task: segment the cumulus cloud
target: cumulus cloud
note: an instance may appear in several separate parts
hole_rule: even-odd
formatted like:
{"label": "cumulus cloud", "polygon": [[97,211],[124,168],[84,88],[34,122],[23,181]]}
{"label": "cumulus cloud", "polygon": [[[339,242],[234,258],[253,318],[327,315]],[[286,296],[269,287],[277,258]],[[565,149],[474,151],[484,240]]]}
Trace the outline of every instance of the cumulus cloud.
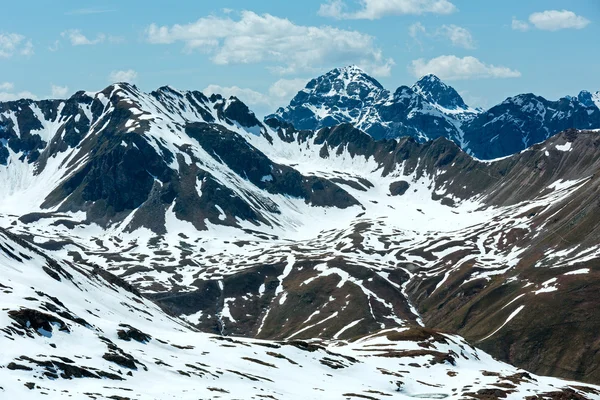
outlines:
{"label": "cumulus cloud", "polygon": [[214,93],[218,93],[226,97],[235,96],[248,105],[250,109],[256,112],[259,116],[263,116],[273,111],[277,108],[286,105],[307,83],[308,79],[297,78],[293,79],[280,79],[272,84],[269,88],[267,93],[263,93],[249,88],[241,88],[237,86],[224,86],[213,84],[207,86],[203,91],[208,96]]}
{"label": "cumulus cloud", "polygon": [[420,35],[426,33],[426,28],[419,22],[418,22],[409,26],[409,35],[413,38],[417,40]]}
{"label": "cumulus cloud", "polygon": [[248,88],[241,88],[237,86],[223,86],[215,84],[210,84],[202,91],[208,96],[215,94],[220,94],[225,97],[235,96],[248,105],[264,105],[269,104],[269,98],[262,93]]}
{"label": "cumulus cloud", "polygon": [[[15,85],[11,82],[4,82],[0,84],[0,102],[11,101],[26,99],[39,100],[40,97],[33,93],[29,91],[15,91]],[[41,98],[53,98],[51,99],[62,98],[66,98],[68,94],[68,87],[51,84],[51,94],[41,96]]]}
{"label": "cumulus cloud", "polygon": [[289,102],[300,90],[304,88],[309,80],[307,79],[297,78],[295,79],[281,79],[272,84],[269,90],[269,95],[272,100],[271,101],[274,106],[281,106],[284,104]]}
{"label": "cumulus cloud", "polygon": [[442,79],[453,80],[477,79],[486,78],[513,78],[522,76],[520,72],[503,66],[497,66],[490,64],[486,64],[474,57],[470,56],[461,58],[453,55],[444,55],[428,60],[422,59],[413,60],[409,69],[414,76],[419,77],[429,74],[433,74]]}
{"label": "cumulus cloud", "polygon": [[326,3],[321,4],[319,9],[317,13],[319,16],[340,19],[346,14],[345,10],[346,6],[342,0],[331,0]]}
{"label": "cumulus cloud", "polygon": [[373,20],[392,15],[407,15],[405,14],[419,15],[427,13],[440,14],[449,14],[456,11],[456,6],[448,0],[360,0],[361,8],[355,11],[347,11],[347,4],[342,0],[330,0],[325,3],[321,4],[317,14],[326,17],[330,17],[338,19],[366,19]]}
{"label": "cumulus cloud", "polygon": [[183,43],[185,52],[199,51],[210,54],[211,61],[217,64],[237,64],[266,63],[273,71],[284,74],[300,71],[314,71],[318,69],[345,64],[356,64],[375,75],[389,75],[394,60],[384,57],[382,52],[375,44],[375,40],[372,36],[356,31],[340,29],[328,26],[321,27],[297,25],[289,20],[268,14],[260,15],[250,11],[242,11],[238,21],[228,17],[204,17],[191,24],[167,26],[150,25],[146,30],[147,40],[153,44],[170,44],[179,42]]}
{"label": "cumulus cloud", "polygon": [[23,99],[30,99],[37,100],[38,98],[36,95],[28,91],[24,91],[14,92],[15,87],[13,83],[9,82],[0,83],[0,102],[13,101]]}
{"label": "cumulus cloud", "polygon": [[4,83],[0,83],[0,91],[12,91],[14,88],[14,84],[11,82],[2,82]]}
{"label": "cumulus cloud", "polygon": [[118,82],[124,82],[133,83],[137,80],[138,74],[135,70],[131,69],[126,70],[118,70],[112,71],[109,75],[108,79],[111,83]]}
{"label": "cumulus cloud", "polygon": [[563,29],[584,29],[591,21],[581,16],[576,15],[574,12],[566,10],[548,10],[546,11],[533,13],[529,17],[529,22],[534,25],[538,29],[551,31],[555,31]]}
{"label": "cumulus cloud", "polygon": [[33,55],[33,45],[32,41],[28,39],[24,36],[20,34],[14,33],[0,33],[0,58],[9,58],[15,55],[29,56]]}
{"label": "cumulus cloud", "polygon": [[467,49],[475,49],[475,43],[470,31],[465,28],[455,25],[444,25],[437,31],[437,35],[443,36],[450,40],[453,46],[457,47],[461,47]]}
{"label": "cumulus cloud", "polygon": [[60,86],[52,84],[51,87],[51,97],[54,98],[65,98],[68,94],[69,88],[66,86]]}
{"label": "cumulus cloud", "polygon": [[95,39],[90,39],[83,34],[82,34],[80,30],[76,29],[73,29],[62,32],[61,35],[62,37],[68,39],[73,46],[90,45],[95,45],[101,43],[106,39],[106,35],[102,33],[98,34]]}
{"label": "cumulus cloud", "polygon": [[432,38],[438,37],[442,37],[450,41],[453,46],[468,49],[475,49],[475,42],[473,37],[468,29],[453,24],[449,25],[443,25],[432,32],[427,30],[419,21],[409,26],[409,36],[415,40],[420,46],[421,44],[420,36],[424,36]]}
{"label": "cumulus cloud", "polygon": [[527,31],[530,29],[530,25],[526,22],[525,21],[519,20],[514,17],[512,19],[511,27],[513,30],[524,31],[522,32]]}

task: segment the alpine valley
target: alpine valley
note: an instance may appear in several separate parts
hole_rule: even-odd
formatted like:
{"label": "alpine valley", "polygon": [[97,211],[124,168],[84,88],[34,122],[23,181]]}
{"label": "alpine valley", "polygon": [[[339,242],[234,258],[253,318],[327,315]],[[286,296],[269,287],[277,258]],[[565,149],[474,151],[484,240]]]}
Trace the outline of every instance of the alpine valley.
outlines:
{"label": "alpine valley", "polygon": [[0,398],[217,399],[600,399],[600,307],[597,299],[600,278],[600,93],[585,92],[553,102],[531,94],[517,95],[486,111],[469,107],[455,90],[431,75],[391,93],[357,67],[345,67],[311,80],[289,105],[261,121],[238,99],[162,87],[148,94],[127,83],[114,84],[99,92],[79,92],[66,100],[22,100],[0,103]]}

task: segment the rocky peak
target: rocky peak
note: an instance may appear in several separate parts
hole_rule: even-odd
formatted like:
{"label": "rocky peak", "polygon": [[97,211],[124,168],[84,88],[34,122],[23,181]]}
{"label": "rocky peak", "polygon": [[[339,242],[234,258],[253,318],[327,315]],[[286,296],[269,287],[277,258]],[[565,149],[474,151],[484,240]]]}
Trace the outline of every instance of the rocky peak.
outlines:
{"label": "rocky peak", "polygon": [[600,109],[600,91],[598,91],[594,93],[592,93],[586,90],[582,90],[577,97],[577,100],[587,107],[596,107]]}
{"label": "rocky peak", "polygon": [[222,111],[225,117],[240,124],[242,126],[247,128],[258,127],[262,126],[262,125],[255,115],[247,106],[247,105],[240,100],[236,96],[231,96],[229,99],[222,103]]}
{"label": "rocky peak", "polygon": [[363,101],[370,97],[373,98],[379,97],[385,90],[379,82],[367,74],[357,66],[348,66],[346,67],[333,69],[325,74],[310,81],[302,92],[313,96],[322,97],[349,98]]}
{"label": "rocky peak", "polygon": [[465,109],[465,110],[469,108],[464,102],[462,98],[455,89],[447,85],[436,76],[432,74],[424,76],[412,86],[413,91],[421,95],[429,102],[450,110]]}
{"label": "rocky peak", "polygon": [[520,94],[515,96],[509,97],[503,101],[500,105],[504,105],[520,107],[525,107],[525,108],[529,107],[533,104],[542,103],[547,101],[545,99],[532,93],[526,93]]}

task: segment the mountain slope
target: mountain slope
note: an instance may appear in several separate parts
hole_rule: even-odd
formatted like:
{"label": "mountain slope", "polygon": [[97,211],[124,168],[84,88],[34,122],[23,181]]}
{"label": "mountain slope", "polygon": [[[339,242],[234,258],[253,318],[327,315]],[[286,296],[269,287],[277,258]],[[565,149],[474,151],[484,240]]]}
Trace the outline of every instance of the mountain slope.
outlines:
{"label": "mountain slope", "polygon": [[387,330],[349,342],[337,341],[306,343],[301,341],[271,342],[213,336],[197,332],[165,314],[114,276],[48,257],[38,249],[0,229],[0,284],[3,292],[0,316],[0,339],[3,344],[0,393],[11,398],[172,398],[259,398],[302,399],[321,395],[376,399],[393,395],[398,398],[431,397],[467,398],[489,394],[515,399],[549,393],[600,399],[598,388],[535,376],[494,360],[457,337],[422,329]]}
{"label": "mountain slope", "polygon": [[580,386],[550,378],[537,377],[494,360],[486,354],[468,345],[458,337],[421,329],[387,330],[350,342],[337,341],[309,343],[300,341],[272,342],[222,337],[199,333],[161,312],[157,307],[128,288],[115,277],[48,257],[31,245],[0,230],[0,259],[2,298],[0,317],[0,339],[3,344],[0,393],[11,398],[61,398],[86,396],[92,398],[199,398],[302,398],[324,394],[349,398],[379,398],[392,395],[401,398],[436,396],[467,398],[472,394],[496,393],[511,398],[547,393],[578,394],[583,398],[600,398],[598,388]]}
{"label": "mountain slope", "polygon": [[[6,103],[8,110],[2,116],[2,130],[8,138],[8,158],[0,176],[8,197],[4,203],[12,213],[17,207],[23,210],[52,210],[57,213],[72,212],[86,212],[86,222],[94,222],[104,227],[124,218],[131,210],[136,210],[135,216],[122,228],[132,230],[142,226],[158,232],[164,231],[165,215],[170,205],[179,218],[191,223],[198,229],[205,229],[205,219],[214,224],[239,226],[235,217],[253,224],[260,223],[270,224],[269,215],[281,213],[272,197],[290,196],[312,205],[346,207],[357,203],[334,183],[311,177],[302,176],[291,168],[274,164],[258,151],[249,147],[235,132],[223,128],[218,121],[235,130],[243,126],[260,129],[260,124],[243,104],[234,98],[226,100],[218,96],[207,98],[199,92],[180,93],[166,87],[148,95],[127,84],[119,84],[94,94],[78,94],[67,101]],[[194,214],[187,204],[196,201],[202,202],[203,215]],[[198,187],[198,193],[189,193],[187,182]],[[198,196],[204,186],[206,196]]]}
{"label": "mountain slope", "polygon": [[309,82],[305,88],[297,94],[287,107],[278,109],[273,115],[267,116],[266,121],[273,118],[290,123],[298,129],[318,129],[347,122],[368,133],[376,139],[410,136],[422,141],[445,137],[455,142],[464,150],[480,159],[493,159],[514,154],[553,135],[569,128],[586,129],[600,128],[600,96],[583,90],[577,98],[568,96],[557,101],[550,101],[532,94],[525,94],[512,97],[486,111],[469,107],[455,90],[433,75],[424,76],[411,87],[401,86],[393,94],[385,89],[376,81],[358,68],[353,66],[333,70]]}
{"label": "mountain slope", "polygon": [[[348,339],[366,336],[383,329],[404,329],[422,324],[461,333],[503,359],[537,371],[593,382],[600,381],[589,353],[594,355],[598,344],[587,339],[599,328],[596,307],[581,306],[581,294],[593,273],[599,255],[597,214],[598,132],[567,131],[512,157],[488,163],[474,159],[444,137],[423,144],[410,137],[380,141],[348,124],[316,130],[298,130],[273,118],[261,124],[241,101],[165,87],[147,95],[131,85],[119,84],[97,93],[81,93],[66,101],[6,103],[2,131],[10,135],[7,165],[0,168],[5,196],[0,203],[0,224],[59,258],[92,270],[96,265],[122,278],[175,315],[204,331],[274,340],[320,339]],[[553,329],[556,316],[547,310],[561,299],[570,306],[561,309],[561,318],[574,322],[573,341],[560,340],[563,331]],[[26,138],[36,146],[23,149],[16,145]],[[64,139],[79,133],[72,145]],[[85,130],[69,125],[77,119]],[[589,267],[589,274],[571,274]],[[565,356],[552,360],[553,351]],[[586,320],[576,319],[585,310]],[[509,352],[506,343],[519,352]],[[530,346],[536,341],[544,347]]]}
{"label": "mountain slope", "polygon": [[479,115],[463,128],[465,134],[465,138],[469,143],[469,149],[480,158],[487,159],[500,157],[516,153],[534,144],[542,142],[557,133],[572,128],[587,129],[600,127],[600,110],[596,103],[586,102],[581,102],[577,99],[566,97],[556,101],[549,101],[541,97],[530,94],[524,94],[509,98],[500,104]]}

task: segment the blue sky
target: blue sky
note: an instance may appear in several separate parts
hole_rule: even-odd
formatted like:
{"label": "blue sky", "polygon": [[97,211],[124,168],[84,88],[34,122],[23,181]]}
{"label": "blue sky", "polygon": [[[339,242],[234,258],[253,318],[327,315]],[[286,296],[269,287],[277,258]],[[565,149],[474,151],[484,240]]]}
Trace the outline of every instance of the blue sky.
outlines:
{"label": "blue sky", "polygon": [[435,73],[459,91],[469,104],[489,107],[512,95],[529,91],[553,99],[585,89],[593,91],[600,90],[600,2],[596,0],[507,0],[500,2],[465,0],[305,0],[301,2],[278,0],[244,1],[238,0],[208,1],[186,0],[174,2],[158,1],[61,1],[32,0],[3,4],[3,16],[0,28],[0,101],[24,96],[42,98],[67,96],[78,90],[100,90],[115,80],[129,80],[147,92],[166,84],[182,89],[193,89],[236,94],[261,115],[285,104],[309,79],[338,66],[357,64],[375,77],[388,89],[411,84],[422,74]]}

